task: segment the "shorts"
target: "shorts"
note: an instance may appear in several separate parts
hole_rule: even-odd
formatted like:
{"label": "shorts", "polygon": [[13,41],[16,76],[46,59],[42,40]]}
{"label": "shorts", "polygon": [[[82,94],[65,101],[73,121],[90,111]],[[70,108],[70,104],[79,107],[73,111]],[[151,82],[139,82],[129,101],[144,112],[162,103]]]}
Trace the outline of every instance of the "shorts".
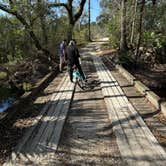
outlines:
{"label": "shorts", "polygon": [[59,56],[60,60],[60,64],[63,64],[65,61],[65,56]]}

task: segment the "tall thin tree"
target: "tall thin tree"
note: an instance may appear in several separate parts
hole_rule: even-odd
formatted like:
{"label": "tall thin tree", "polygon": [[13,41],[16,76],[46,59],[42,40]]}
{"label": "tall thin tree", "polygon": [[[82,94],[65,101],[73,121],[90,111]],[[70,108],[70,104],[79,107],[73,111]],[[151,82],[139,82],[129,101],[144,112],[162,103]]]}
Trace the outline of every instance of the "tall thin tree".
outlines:
{"label": "tall thin tree", "polygon": [[142,32],[142,25],[143,15],[145,3],[145,0],[142,0],[140,9],[139,14],[140,14],[139,18],[138,29],[137,42],[135,56],[135,66],[136,68],[137,64],[139,54],[139,50],[141,42]]}
{"label": "tall thin tree", "polygon": [[131,37],[130,39],[131,45],[133,43],[134,33],[135,24],[137,11],[137,0],[133,0],[135,1],[134,4],[134,10],[133,15],[134,13],[132,21],[131,33]]}
{"label": "tall thin tree", "polygon": [[88,18],[89,16],[88,23],[88,32],[89,34],[88,33],[89,41],[92,41],[91,36],[91,5],[90,0],[88,0]]}
{"label": "tall thin tree", "polygon": [[46,9],[44,5],[44,1],[43,0],[39,0],[37,1],[38,3],[38,10],[40,11],[38,11],[40,19],[40,21],[42,32],[42,44],[46,46],[47,48],[48,44],[48,39],[46,27]]}
{"label": "tall thin tree", "polygon": [[126,38],[126,0],[121,0],[121,34],[120,49],[121,52],[126,52],[128,48]]}

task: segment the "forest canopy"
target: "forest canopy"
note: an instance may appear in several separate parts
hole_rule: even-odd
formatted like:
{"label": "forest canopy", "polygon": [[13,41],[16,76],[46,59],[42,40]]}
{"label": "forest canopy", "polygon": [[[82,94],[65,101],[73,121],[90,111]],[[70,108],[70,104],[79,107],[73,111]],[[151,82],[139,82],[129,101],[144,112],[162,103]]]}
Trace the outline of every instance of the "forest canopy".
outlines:
{"label": "forest canopy", "polygon": [[[126,64],[129,66],[137,65],[141,61],[146,61],[150,64],[164,64],[166,61],[166,28],[166,0],[104,0],[106,1],[99,0],[101,11],[95,22],[90,22],[90,13],[93,6],[90,6],[90,2],[92,5],[93,0],[0,0],[0,60],[2,77],[10,78],[16,71],[15,67],[10,66],[26,62],[31,63],[31,69],[32,73],[36,73],[36,70],[33,64],[40,63],[41,66],[44,65],[42,71],[49,71],[57,66],[57,52],[59,43],[64,39],[70,40],[71,38],[75,38],[78,44],[87,42],[91,39],[94,40],[101,37],[109,37],[110,41],[110,47],[118,49],[120,51],[119,62]],[[89,10],[87,7],[89,4]]]}

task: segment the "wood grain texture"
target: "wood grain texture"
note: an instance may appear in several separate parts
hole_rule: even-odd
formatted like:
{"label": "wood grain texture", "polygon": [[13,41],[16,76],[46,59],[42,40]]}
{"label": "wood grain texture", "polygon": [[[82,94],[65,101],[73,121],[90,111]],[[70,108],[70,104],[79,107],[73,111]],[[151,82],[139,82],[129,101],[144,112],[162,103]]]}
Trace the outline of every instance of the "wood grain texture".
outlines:
{"label": "wood grain texture", "polygon": [[141,164],[148,165],[166,165],[166,154],[153,135],[142,119],[128,100],[127,98],[118,84],[118,83],[114,78],[111,73],[99,58],[94,58],[94,63],[96,67],[99,76],[101,80],[101,85],[104,97],[106,102],[109,115],[114,125],[114,130],[117,137],[117,141],[122,155],[125,160],[131,165],[143,165]]}

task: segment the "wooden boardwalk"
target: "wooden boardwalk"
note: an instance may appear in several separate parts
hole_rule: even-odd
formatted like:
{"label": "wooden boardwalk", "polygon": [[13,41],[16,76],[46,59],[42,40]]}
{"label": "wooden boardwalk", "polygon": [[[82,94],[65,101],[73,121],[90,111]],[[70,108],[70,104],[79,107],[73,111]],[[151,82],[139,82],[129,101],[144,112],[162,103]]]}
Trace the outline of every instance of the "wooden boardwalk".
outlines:
{"label": "wooden boardwalk", "polygon": [[[41,165],[48,164],[50,159],[53,158],[58,145],[62,130],[69,109],[73,94],[75,85],[69,81],[69,77],[66,73],[59,85],[55,90],[51,98],[44,107],[39,116],[38,116],[34,122],[33,126],[29,129],[21,141],[12,154],[11,158],[4,164],[4,166],[11,165],[21,166],[26,165]],[[53,82],[57,80],[55,78],[55,80]]]}
{"label": "wooden boardwalk", "polygon": [[121,156],[116,142],[116,138],[114,133],[112,129],[112,125],[109,119],[105,102],[103,97],[95,67],[94,66],[92,58],[89,55],[88,49],[86,49],[86,55],[84,52],[84,57],[82,61],[82,64],[84,71],[88,77],[88,83],[93,88],[82,91],[77,85],[74,95],[70,110],[68,116],[63,132],[61,140],[58,147],[56,160],[54,160],[54,164],[59,166],[63,165],[80,166],[96,166],[121,165],[125,164]]}
{"label": "wooden boardwalk", "polygon": [[[98,77],[100,80],[100,87],[89,92],[88,91],[83,93],[77,89],[76,92],[75,91],[75,84],[71,83],[66,72],[57,87],[54,89],[56,82],[55,78],[50,85],[54,88],[50,91],[51,96],[32,125],[32,126],[25,134],[23,138],[18,145],[13,151],[11,156],[3,166],[44,165],[57,165],[55,161],[58,155],[56,155],[63,128],[72,100],[74,105],[71,109],[75,110],[75,113],[70,116],[69,121],[74,121],[73,130],[70,132],[70,122],[67,130],[68,138],[68,144],[72,144],[68,153],[73,150],[74,143],[78,143],[77,152],[78,152],[77,156],[68,157],[74,160],[80,159],[79,163],[71,163],[74,165],[89,165],[97,163],[96,165],[101,165],[101,163],[109,163],[113,165],[110,158],[114,156],[121,156],[124,161],[120,160],[114,165],[136,165],[155,166],[159,165],[164,166],[166,165],[166,153],[149,129],[139,114],[135,109],[126,96],[119,84],[110,71],[104,64],[100,58],[96,56],[99,46],[98,48],[99,43],[92,43],[81,50],[88,55],[86,55],[87,60],[86,65],[92,73],[92,68],[94,68],[93,77]],[[110,135],[106,137],[106,135],[100,135],[100,137],[95,136],[100,131],[110,127],[109,132],[110,132],[113,126],[113,131],[116,137],[113,141],[116,141],[118,146],[116,148],[116,142],[114,145],[115,150],[108,150],[114,146],[107,147],[111,141]],[[91,163],[90,159],[98,155],[97,162]],[[105,154],[104,162],[100,161]],[[62,165],[70,165],[68,162]],[[75,100],[73,101],[73,96],[75,94]],[[112,152],[117,154],[109,154]],[[79,136],[77,141],[77,135]],[[63,136],[62,139],[66,139]],[[110,120],[109,123],[108,116]]]}
{"label": "wooden boardwalk", "polygon": [[165,152],[144,122],[140,116],[128,100],[118,83],[114,78],[111,73],[103,63],[100,58],[94,58],[94,63],[96,67],[101,83],[102,90],[105,100],[110,118],[112,121],[114,130],[122,157],[127,161],[129,165],[166,165],[166,154]]}

